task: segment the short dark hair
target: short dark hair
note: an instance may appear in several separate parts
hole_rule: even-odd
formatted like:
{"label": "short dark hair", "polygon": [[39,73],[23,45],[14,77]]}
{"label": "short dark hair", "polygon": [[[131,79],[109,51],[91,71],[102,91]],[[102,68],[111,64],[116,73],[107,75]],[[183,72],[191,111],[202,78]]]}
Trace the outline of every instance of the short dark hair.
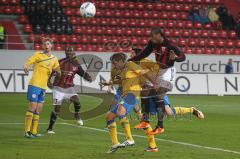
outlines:
{"label": "short dark hair", "polygon": [[67,51],[71,49],[74,50],[74,47],[70,45],[68,45],[65,49],[65,51]]}
{"label": "short dark hair", "polygon": [[127,56],[123,53],[117,53],[113,54],[110,58],[111,63],[113,61],[120,61],[121,60],[125,62],[127,58]]}
{"label": "short dark hair", "polygon": [[135,47],[132,48],[132,49],[135,53],[137,55],[141,53],[142,49]]}
{"label": "short dark hair", "polygon": [[152,28],[152,29],[150,33],[151,35],[156,34],[161,34],[162,36],[163,33],[161,28],[159,27],[156,27]]}

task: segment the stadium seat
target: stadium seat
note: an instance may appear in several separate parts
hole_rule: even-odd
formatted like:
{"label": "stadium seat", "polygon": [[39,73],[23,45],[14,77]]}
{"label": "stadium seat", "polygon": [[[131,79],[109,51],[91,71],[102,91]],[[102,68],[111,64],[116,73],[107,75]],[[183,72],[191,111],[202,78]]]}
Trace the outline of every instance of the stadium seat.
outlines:
{"label": "stadium seat", "polygon": [[32,26],[29,24],[25,24],[23,29],[25,33],[32,33]]}
{"label": "stadium seat", "polygon": [[226,46],[232,48],[234,45],[234,41],[230,40],[228,40],[226,44]]}

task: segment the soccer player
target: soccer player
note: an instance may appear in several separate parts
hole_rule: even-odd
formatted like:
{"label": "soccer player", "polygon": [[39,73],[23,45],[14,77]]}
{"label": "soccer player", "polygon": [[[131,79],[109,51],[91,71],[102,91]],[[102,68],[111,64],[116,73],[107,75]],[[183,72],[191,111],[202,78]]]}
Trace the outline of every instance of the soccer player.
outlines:
{"label": "soccer player", "polygon": [[[147,92],[152,93],[154,94],[148,94],[154,96],[155,94],[155,100],[158,119],[158,121],[157,125],[155,129],[149,132],[149,134],[156,135],[154,134],[159,134],[164,132],[163,124],[164,112],[165,105],[164,102],[164,97],[166,93],[167,92],[171,90],[172,90],[174,78],[175,78],[176,70],[174,66],[175,61],[176,62],[181,62],[185,60],[185,55],[165,37],[163,32],[162,32],[161,28],[153,28],[151,31],[151,38],[148,43],[147,45],[140,54],[130,59],[129,61],[139,61],[147,57],[154,51],[155,55],[156,63],[160,65],[158,66],[160,67],[156,81],[156,82],[153,83],[155,89],[156,89],[155,93],[150,91]],[[136,128],[143,129],[141,128],[146,128],[150,126],[149,122],[147,118],[147,113],[143,111],[144,120],[137,125]]]}
{"label": "soccer player", "polygon": [[76,122],[80,125],[84,125],[79,113],[81,105],[80,104],[79,98],[74,88],[73,80],[76,74],[77,74],[82,77],[86,80],[90,82],[92,81],[91,77],[88,73],[84,71],[79,63],[76,58],[76,55],[72,46],[68,46],[65,51],[65,53],[66,57],[62,59],[59,60],[61,71],[62,73],[59,79],[55,78],[53,84],[51,81],[54,76],[54,71],[48,82],[49,87],[51,87],[53,91],[53,111],[51,112],[49,126],[47,130],[48,134],[54,134],[53,127],[57,119],[57,117],[60,112],[60,110],[63,100],[69,100],[74,104],[75,112],[75,119],[78,121]]}
{"label": "soccer player", "polygon": [[[167,116],[171,116],[189,113],[191,113],[195,116],[200,119],[202,119],[204,118],[204,114],[199,110],[194,107],[189,108],[187,107],[176,107],[170,106],[170,103],[168,98],[166,94],[164,97],[164,102],[165,106],[164,111]],[[156,77],[156,72],[159,72],[159,65],[150,60],[146,58],[143,58],[138,64],[144,69],[149,69],[152,73],[152,78]],[[154,103],[155,98],[150,96],[151,97],[145,97],[141,98],[142,100],[141,99],[142,104],[146,104],[150,106],[145,106],[149,108],[147,113],[151,113],[148,111],[153,110],[150,112],[155,112],[155,101]],[[134,57],[139,54],[141,53],[142,49],[138,48],[133,48],[131,53],[130,54],[130,58]],[[142,87],[145,87],[142,89],[151,89],[152,86],[149,81],[143,81],[146,83],[142,83]]]}
{"label": "soccer player", "polygon": [[[140,95],[141,86],[140,85],[140,79],[139,77],[147,73],[149,71],[143,69],[135,63],[126,61],[126,55],[122,53],[115,53],[111,58],[112,65],[116,68],[115,69],[122,71],[119,75],[121,88],[122,88],[120,95],[115,96],[115,102],[111,107],[109,112],[107,113],[106,118],[107,125],[109,132],[110,137],[112,141],[112,145],[108,153],[111,153],[117,151],[117,149],[123,147],[136,144],[135,143],[131,135],[131,131],[129,122],[126,116],[129,114],[132,109],[135,109],[138,114],[140,110],[138,106],[138,99]],[[127,140],[121,144],[119,142],[117,136],[116,122],[113,120],[117,117],[120,119],[120,123],[124,129],[124,132]]]}
{"label": "soccer player", "polygon": [[42,109],[44,100],[45,92],[47,88],[47,85],[48,79],[52,71],[56,71],[57,75],[60,76],[61,72],[59,66],[58,60],[55,56],[51,54],[51,50],[53,46],[52,41],[52,40],[48,38],[44,38],[43,40],[43,44],[42,46],[44,51],[38,51],[36,52],[25,62],[24,67],[24,72],[28,74],[30,66],[33,65],[33,74],[28,86],[27,97],[29,101],[29,105],[25,118],[25,137],[30,138],[41,136],[38,134],[39,114]]}

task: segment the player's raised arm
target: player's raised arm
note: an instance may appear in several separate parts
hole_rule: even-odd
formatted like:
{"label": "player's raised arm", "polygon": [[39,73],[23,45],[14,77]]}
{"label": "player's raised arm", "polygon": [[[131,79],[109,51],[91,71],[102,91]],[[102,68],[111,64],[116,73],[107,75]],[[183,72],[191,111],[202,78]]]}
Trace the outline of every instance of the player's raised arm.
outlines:
{"label": "player's raised arm", "polygon": [[147,45],[140,54],[136,55],[136,56],[129,59],[127,60],[130,61],[139,61],[145,58],[151,54],[153,50],[153,44],[150,40]]}

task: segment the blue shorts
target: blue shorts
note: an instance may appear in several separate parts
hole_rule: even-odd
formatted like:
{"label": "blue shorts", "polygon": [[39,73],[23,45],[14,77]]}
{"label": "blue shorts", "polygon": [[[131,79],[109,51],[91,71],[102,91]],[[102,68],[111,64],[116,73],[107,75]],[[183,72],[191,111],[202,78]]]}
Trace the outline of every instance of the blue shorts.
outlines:
{"label": "blue shorts", "polygon": [[44,89],[30,85],[28,85],[27,98],[30,102],[42,103],[44,102],[45,90],[46,89]]}
{"label": "blue shorts", "polygon": [[[149,112],[152,114],[156,113],[156,108],[155,99],[153,98],[152,97],[149,101]],[[164,101],[165,107],[168,106],[170,106],[170,103],[168,98],[166,94],[164,97]]]}
{"label": "blue shorts", "polygon": [[130,93],[128,94],[124,97],[120,99],[119,97],[119,101],[118,99],[117,104],[114,105],[110,111],[115,114],[117,114],[117,111],[120,104],[121,106],[121,103],[126,110],[126,113],[121,117],[123,117],[129,114],[133,108],[137,105],[139,101],[138,100],[133,94]]}

